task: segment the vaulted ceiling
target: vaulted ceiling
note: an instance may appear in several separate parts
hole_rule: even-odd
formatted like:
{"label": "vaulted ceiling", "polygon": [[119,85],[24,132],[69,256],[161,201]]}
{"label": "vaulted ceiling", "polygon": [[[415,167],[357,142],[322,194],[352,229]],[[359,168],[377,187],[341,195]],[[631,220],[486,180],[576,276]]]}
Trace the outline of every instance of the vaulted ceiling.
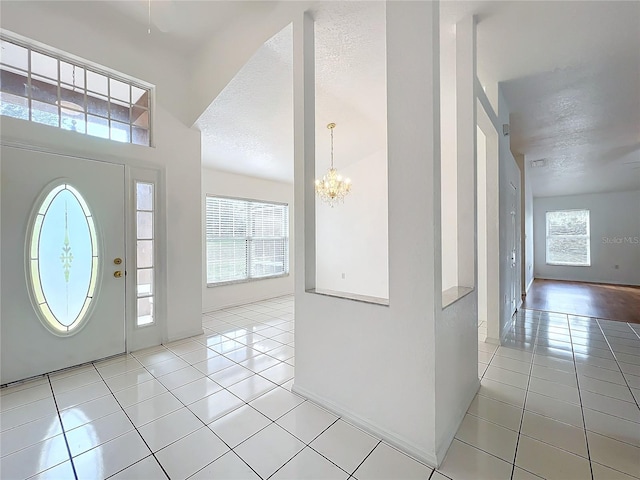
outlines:
{"label": "vaulted ceiling", "polygon": [[[500,82],[511,111],[511,144],[513,152],[524,154],[528,162],[544,158],[544,166],[530,170],[535,195],[540,196],[640,188],[640,1],[483,1],[441,1],[441,36],[444,44],[455,36],[455,23],[471,13],[478,16],[478,76],[486,86]],[[384,51],[384,2],[319,2],[313,5],[318,37],[318,80],[317,131],[320,160],[328,156],[328,136],[325,126],[330,120],[336,122],[336,162],[347,164],[383,146],[386,111]],[[203,132],[203,158],[206,165],[246,174],[287,181],[292,179],[292,136],[291,31],[286,29],[261,47],[204,113],[197,125]],[[80,23],[109,30],[135,47],[147,48],[150,55],[171,54],[176,60],[172,68],[188,68],[203,45],[241,18],[264,18],[281,2],[257,1],[109,0],[85,2],[39,2],[42,8],[62,12]],[[151,36],[147,32],[151,4]]]}

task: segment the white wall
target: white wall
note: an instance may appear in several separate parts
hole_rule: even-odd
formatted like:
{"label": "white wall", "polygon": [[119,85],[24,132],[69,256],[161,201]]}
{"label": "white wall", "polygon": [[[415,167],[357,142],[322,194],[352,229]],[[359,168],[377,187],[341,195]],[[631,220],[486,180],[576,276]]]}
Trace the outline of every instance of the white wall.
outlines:
{"label": "white wall", "polygon": [[226,28],[216,34],[210,41],[203,45],[191,60],[190,65],[193,70],[189,87],[189,98],[186,104],[188,108],[187,122],[194,123],[251,57],[267,40],[291,23],[294,17],[309,8],[312,1],[291,1],[255,2],[251,9],[247,9],[237,18],[229,23]]}
{"label": "white wall", "polygon": [[533,213],[534,205],[534,200],[532,191],[530,169],[525,158],[524,166],[525,174],[525,182],[524,189],[525,193],[524,206],[524,229],[525,237],[524,241],[525,249],[523,270],[524,268],[524,278],[523,293],[526,293],[530,287],[534,279],[534,217]]}
{"label": "white wall", "polygon": [[[515,290],[516,302],[520,300],[521,289],[520,285],[521,245],[520,239],[521,233],[521,223],[520,171],[511,152],[509,137],[499,134],[499,236],[500,294],[500,321],[499,336],[503,335],[505,328],[509,323],[513,315],[512,299]],[[499,86],[498,93],[498,125],[509,124],[509,107]],[[514,244],[516,249],[515,257],[516,261],[516,268],[511,267],[511,249]],[[515,209],[511,206],[513,185],[516,187]],[[512,223],[512,211],[515,211],[515,229]],[[500,126],[498,133],[503,130]]]}
{"label": "white wall", "polygon": [[352,421],[432,464],[437,463],[435,452],[435,311],[440,311],[441,289],[439,158],[439,114],[437,48],[437,3],[417,2],[388,2],[387,7],[387,72],[389,188],[389,307],[307,293],[307,285],[315,283],[315,211],[312,179],[315,172],[313,149],[314,122],[313,97],[308,92],[313,89],[313,43],[312,21],[310,17],[299,18],[294,21],[294,89],[296,246],[296,374],[294,390],[345,416]]}
{"label": "white wall", "polygon": [[321,202],[316,202],[316,288],[336,291],[387,299],[389,294],[388,252],[388,202],[387,151],[379,151],[341,170],[342,175],[355,179],[352,191],[346,198],[343,204],[339,204],[332,208]]}
{"label": "white wall", "polygon": [[[73,2],[61,3],[56,10],[43,7],[40,2],[7,2],[2,5],[1,27],[8,30],[101,65],[156,85],[154,128],[155,147],[151,148],[128,144],[123,144],[5,117],[1,119],[2,141],[37,146],[50,151],[133,166],[154,166],[164,171],[166,186],[165,204],[167,231],[167,250],[159,253],[167,278],[167,288],[166,301],[167,322],[164,328],[163,339],[171,340],[201,333],[201,291],[198,283],[201,279],[200,158],[200,134],[180,122],[174,109],[183,104],[187,79],[182,70],[161,52],[149,47],[131,48],[126,39],[114,36],[109,32],[73,21],[64,8],[73,8]],[[32,20],[47,17],[46,22]]]}
{"label": "white wall", "polygon": [[[533,207],[534,242],[535,254],[535,277],[540,278],[617,284],[640,285],[640,191],[621,192],[557,197],[534,198]],[[579,267],[547,265],[545,248],[546,224],[545,215],[547,211],[584,208],[590,211],[591,267]]]}
{"label": "white wall", "polygon": [[[232,174],[211,169],[202,168],[202,196],[201,200],[203,233],[202,238],[202,277],[201,284],[203,312],[221,309],[228,306],[241,304],[293,293],[294,289],[294,241],[293,237],[294,225],[293,194],[293,184],[276,182],[247,176]],[[213,287],[207,287],[206,276],[206,252],[204,239],[205,211],[204,207],[206,194],[210,194],[284,203],[289,203],[289,212],[290,234],[289,241],[290,263],[290,272],[288,276],[236,284]]]}
{"label": "white wall", "polygon": [[[302,19],[294,20],[294,95],[296,235],[296,374],[294,390],[308,397],[432,465],[439,464],[477,387],[477,333],[475,297],[471,294],[456,303],[468,314],[445,319],[442,310],[442,288],[439,98],[438,2],[388,2],[387,7],[387,60],[389,240],[389,305],[385,306],[307,293],[308,285],[315,286],[316,223],[312,176],[315,172],[313,137],[315,129],[312,96],[308,93],[313,87],[312,62],[304,63],[312,51],[313,32],[302,28]],[[440,342],[456,362],[441,361],[436,347]],[[311,18],[305,17],[304,27],[312,28]]]}
{"label": "white wall", "polygon": [[457,220],[458,196],[457,191],[457,148],[456,75],[456,50],[455,35],[443,29],[440,36],[441,40],[440,63],[441,95],[440,99],[441,121],[441,188],[442,222],[442,287],[443,291],[458,285],[458,243]]}
{"label": "white wall", "polygon": [[487,321],[488,316],[487,312],[488,306],[487,296],[488,292],[488,285],[487,228],[487,196],[486,192],[487,176],[487,138],[479,126],[477,128],[477,249],[478,255],[477,259],[478,267],[477,285],[478,307],[478,322]]}
{"label": "white wall", "polygon": [[[497,132],[498,126],[498,119],[484,90],[480,84],[476,81],[477,109],[478,126],[485,137],[485,163],[481,168],[479,160],[478,175],[478,202],[484,202],[485,206],[484,215],[479,214],[478,223],[478,285],[482,282],[486,294],[482,299],[479,291],[479,320],[487,320],[487,335],[486,340],[494,343],[499,342],[500,334],[500,268],[499,261],[500,257],[499,244],[500,227],[499,208],[499,149],[500,139]],[[480,238],[482,233],[486,236],[484,240]],[[481,224],[483,215],[485,225]],[[484,170],[481,175],[480,169]]]}

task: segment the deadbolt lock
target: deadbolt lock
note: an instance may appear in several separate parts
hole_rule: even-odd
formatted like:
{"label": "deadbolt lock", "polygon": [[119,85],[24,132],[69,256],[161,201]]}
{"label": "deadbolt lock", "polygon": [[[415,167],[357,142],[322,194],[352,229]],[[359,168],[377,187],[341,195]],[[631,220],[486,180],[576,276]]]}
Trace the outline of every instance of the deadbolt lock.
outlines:
{"label": "deadbolt lock", "polygon": [[115,271],[113,275],[117,278],[121,278],[122,276],[122,271]]}
{"label": "deadbolt lock", "polygon": [[118,265],[122,264],[122,259],[118,257],[114,259],[114,264]]}

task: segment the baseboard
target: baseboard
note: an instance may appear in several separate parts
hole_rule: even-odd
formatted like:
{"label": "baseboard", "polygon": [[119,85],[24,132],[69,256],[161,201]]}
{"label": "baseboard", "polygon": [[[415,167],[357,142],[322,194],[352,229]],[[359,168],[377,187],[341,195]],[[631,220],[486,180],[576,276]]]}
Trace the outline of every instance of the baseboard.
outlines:
{"label": "baseboard", "polygon": [[201,327],[196,329],[180,332],[169,337],[161,343],[169,343],[173,342],[187,338],[203,334],[204,332],[203,328]]}
{"label": "baseboard", "polygon": [[487,336],[485,339],[485,343],[487,343],[495,345],[500,345],[501,343],[500,339],[498,338],[491,337]]}
{"label": "baseboard", "polygon": [[308,399],[348,421],[361,429],[370,433],[399,449],[418,460],[433,468],[438,464],[437,456],[433,453],[426,452],[413,442],[407,440],[384,428],[325,398],[296,385],[295,381],[291,391]]}
{"label": "baseboard", "polygon": [[244,299],[239,301],[231,302],[223,304],[217,304],[214,306],[203,306],[203,314],[214,312],[220,310],[257,302],[294,294],[292,290],[291,292],[284,292],[275,294],[258,296]]}
{"label": "baseboard", "polygon": [[532,285],[536,277],[534,276],[528,284],[525,289],[524,295],[526,296]]}
{"label": "baseboard", "polygon": [[506,335],[510,330],[514,323],[515,319],[515,315],[512,315],[508,322],[505,325],[501,334],[500,341],[496,342],[498,344],[502,344],[506,339]]}
{"label": "baseboard", "polygon": [[636,284],[623,283],[612,281],[583,280],[575,280],[564,278],[557,278],[546,276],[536,276],[535,279],[544,280],[564,282],[579,283],[599,285],[612,285],[622,287],[640,288],[640,284],[636,283]]}
{"label": "baseboard", "polygon": [[437,463],[437,468],[441,465],[445,458],[447,453],[464,418],[480,387],[480,381],[478,380],[470,390],[469,399],[468,403],[463,411],[459,412],[458,418],[452,428],[450,428],[447,436],[436,453]]}

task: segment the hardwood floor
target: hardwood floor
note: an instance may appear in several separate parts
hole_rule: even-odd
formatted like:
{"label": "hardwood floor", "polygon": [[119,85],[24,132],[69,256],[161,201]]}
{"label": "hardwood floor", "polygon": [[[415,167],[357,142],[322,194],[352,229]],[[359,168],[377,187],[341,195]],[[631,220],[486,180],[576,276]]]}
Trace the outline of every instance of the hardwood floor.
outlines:
{"label": "hardwood floor", "polygon": [[540,310],[607,319],[640,324],[640,287],[547,280],[535,279],[524,301],[522,308]]}

